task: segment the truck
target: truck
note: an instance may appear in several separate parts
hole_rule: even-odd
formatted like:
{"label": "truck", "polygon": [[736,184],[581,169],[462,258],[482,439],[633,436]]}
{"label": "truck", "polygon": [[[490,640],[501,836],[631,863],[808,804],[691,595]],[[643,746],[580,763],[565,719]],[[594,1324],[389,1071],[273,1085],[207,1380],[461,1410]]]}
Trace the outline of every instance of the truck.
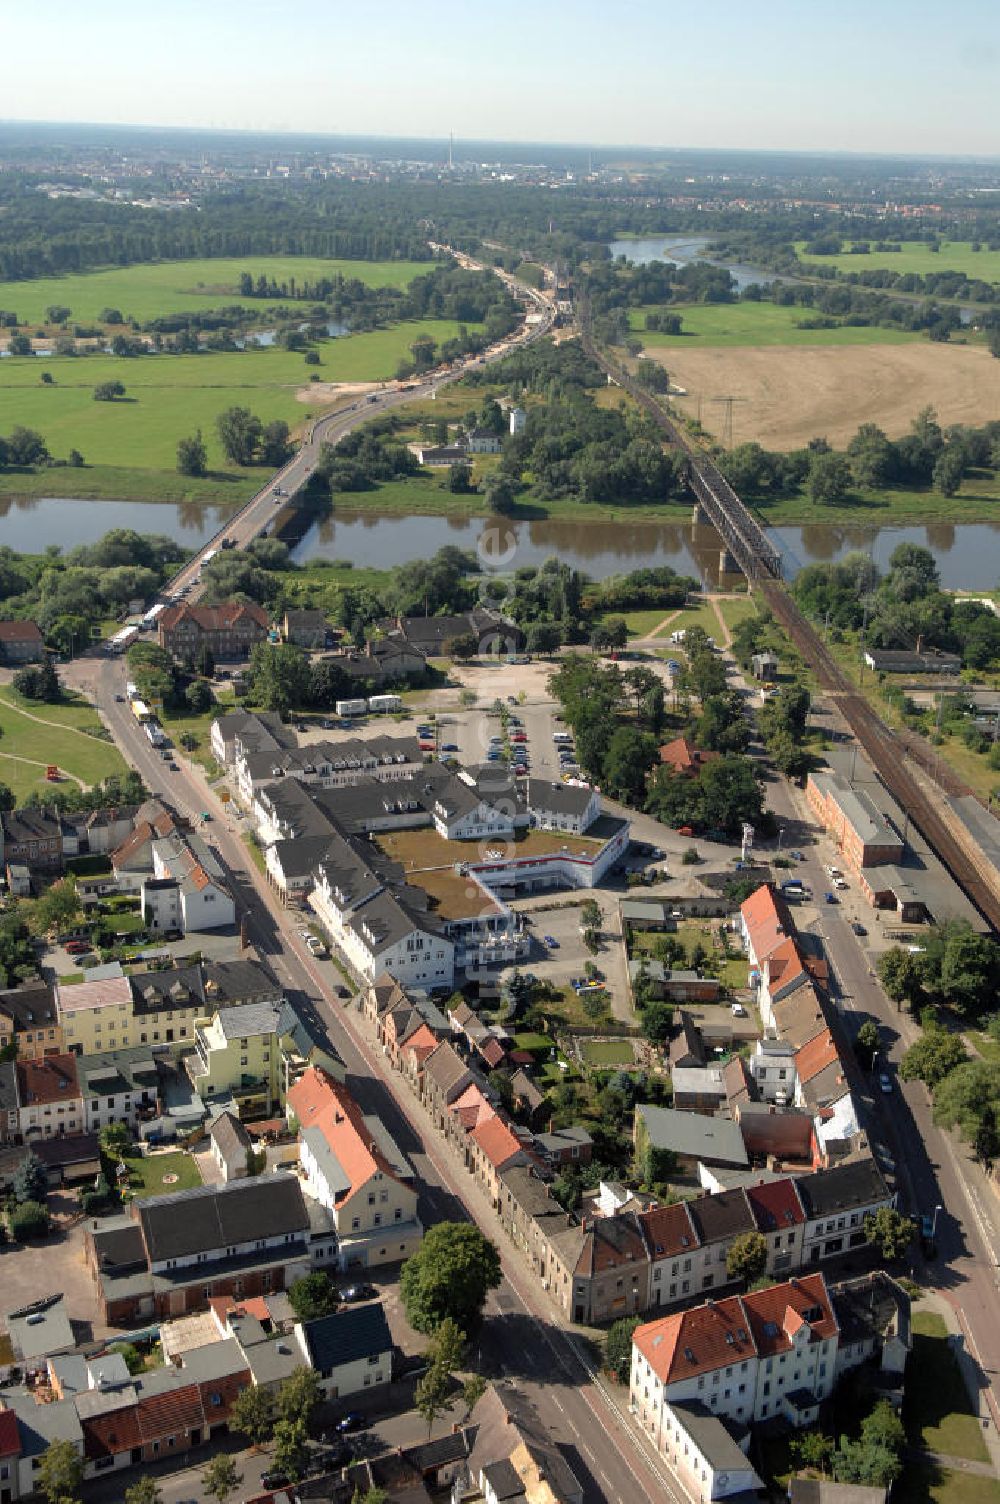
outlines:
{"label": "truck", "polygon": [[141,630],[145,631],[151,629],[156,623],[160,615],[166,608],[165,602],[156,602],[143,616],[141,622]]}
{"label": "truck", "polygon": [[130,702],[138,698],[139,694],[137,686],[134,681],[128,681],[126,684],[126,694],[127,698]]}
{"label": "truck", "polygon": [[202,568],[218,555],[218,549],[213,547],[207,550],[202,557],[201,562]]}
{"label": "truck", "polygon": [[139,634],[138,626],[126,626],[112,636],[105,645],[105,652],[109,655],[119,655],[125,652],[130,645],[136,640]]}
{"label": "truck", "polygon": [[153,719],[152,713],[146,702],[139,698],[132,699],[132,712],[138,722],[143,725]]}
{"label": "truck", "polygon": [[155,720],[150,720],[145,725],[144,729],[150,744],[154,747],[162,747],[166,741],[166,736],[163,730]]}
{"label": "truck", "polygon": [[374,695],[368,699],[368,708],[370,712],[383,714],[399,711],[402,707],[401,695],[395,694]]}
{"label": "truck", "polygon": [[355,698],[335,701],[336,714],[340,717],[345,718],[364,716],[367,712],[368,707],[367,702],[364,698]]}

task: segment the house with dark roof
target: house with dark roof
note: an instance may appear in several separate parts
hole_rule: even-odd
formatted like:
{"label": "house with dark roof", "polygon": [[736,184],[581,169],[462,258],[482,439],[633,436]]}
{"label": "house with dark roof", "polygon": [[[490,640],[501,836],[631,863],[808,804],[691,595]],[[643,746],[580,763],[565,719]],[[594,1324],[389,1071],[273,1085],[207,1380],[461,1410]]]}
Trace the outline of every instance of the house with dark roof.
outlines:
{"label": "house with dark roof", "polygon": [[41,873],[49,875],[62,870],[64,857],[62,821],[56,811],[43,808],[25,807],[0,813],[0,861],[7,869],[15,865],[25,867],[30,874]]}
{"label": "house with dark roof", "polygon": [[806,1219],[803,1240],[803,1264],[807,1266],[865,1244],[864,1221],[866,1216],[893,1204],[893,1198],[873,1157],[868,1155],[800,1177],[795,1183]]}
{"label": "house with dark roof", "polygon": [[50,985],[36,983],[0,992],[0,1051],[9,1051],[13,1045],[19,1057],[37,1057],[64,1048],[63,1031],[59,1020],[54,989]]}
{"label": "house with dark roof", "polygon": [[715,1501],[734,1498],[745,1502],[759,1497],[764,1487],[748,1458],[751,1435],[749,1427],[738,1425],[718,1415],[700,1399],[675,1400],[664,1406],[660,1446],[661,1451],[690,1497]]}
{"label": "house with dark roof", "polygon": [[321,610],[314,608],[286,608],[282,621],[282,634],[284,641],[307,650],[320,650],[330,646],[334,640],[335,631]]}
{"label": "house with dark roof", "polygon": [[346,1306],[327,1316],[303,1323],[295,1330],[308,1364],[317,1372],[324,1397],[335,1400],[389,1383],[392,1377],[393,1342],[381,1302],[369,1302],[365,1304]]}
{"label": "house with dark roof", "polygon": [[249,1173],[250,1156],[253,1152],[253,1140],[240,1119],[227,1110],[212,1121],[208,1133],[211,1153],[224,1182],[246,1178]]}
{"label": "house with dark roof", "polygon": [[0,661],[9,665],[17,665],[32,662],[40,662],[45,658],[44,636],[35,622],[28,620],[9,620],[0,620]]}
{"label": "house with dark roof", "polygon": [[281,1290],[310,1268],[311,1219],[297,1177],[280,1173],[133,1202],[127,1215],[88,1223],[85,1236],[87,1259],[96,1280],[103,1318],[109,1325],[126,1324],[203,1309],[214,1296],[251,1297]]}
{"label": "house with dark roof", "polygon": [[[483,1498],[511,1504],[583,1504],[584,1489],[560,1449],[551,1441],[529,1399],[506,1384],[490,1385],[472,1411],[468,1422],[476,1437],[466,1465],[466,1483],[480,1490]],[[453,1497],[464,1499],[472,1495],[459,1481],[453,1489]]]}

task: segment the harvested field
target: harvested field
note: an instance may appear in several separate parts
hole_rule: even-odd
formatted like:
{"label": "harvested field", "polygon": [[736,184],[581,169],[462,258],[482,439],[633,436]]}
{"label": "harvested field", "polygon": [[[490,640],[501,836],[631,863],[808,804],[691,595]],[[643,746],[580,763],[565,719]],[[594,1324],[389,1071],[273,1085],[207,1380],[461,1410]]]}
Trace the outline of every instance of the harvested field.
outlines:
{"label": "harvested field", "polygon": [[733,443],[757,440],[766,448],[788,450],[804,446],[813,436],[824,435],[833,445],[843,445],[864,421],[877,423],[891,438],[902,435],[921,408],[932,404],[942,424],[983,422],[1000,417],[1000,365],[985,349],[920,342],[906,344],[816,348],[797,347],[684,349],[680,347],[646,349],[668,368],[673,383],[688,393],[675,404],[687,416],[697,416],[700,396],[702,424],[719,435],[726,408],[707,399],[721,393],[738,396],[732,412]]}

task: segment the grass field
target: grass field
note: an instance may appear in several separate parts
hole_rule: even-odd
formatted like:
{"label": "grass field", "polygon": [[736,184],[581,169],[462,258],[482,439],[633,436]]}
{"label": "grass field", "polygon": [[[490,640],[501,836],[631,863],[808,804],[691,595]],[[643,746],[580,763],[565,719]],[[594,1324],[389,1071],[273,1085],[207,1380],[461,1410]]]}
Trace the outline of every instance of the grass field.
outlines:
{"label": "grass field", "polygon": [[[697,604],[683,607],[671,622],[667,624],[659,635],[667,640],[673,632],[698,627],[704,630],[707,634],[719,641],[720,633],[718,620],[710,603],[706,601],[701,601]],[[664,610],[660,617],[661,621],[673,613]]]}
{"label": "grass field", "polygon": [[1000,1482],[995,1478],[933,1467],[918,1463],[910,1463],[893,1489],[893,1497],[911,1504],[1000,1504]]}
{"label": "grass field", "polygon": [[731,304],[704,304],[670,307],[682,317],[682,334],[673,336],[645,329],[645,308],[630,310],[630,327],[647,348],[665,348],[794,345],[843,346],[908,343],[921,336],[902,330],[848,326],[829,329],[800,329],[796,324],[814,315],[811,309],[779,306],[769,302],[740,302]]}
{"label": "grass field", "polygon": [[719,600],[719,606],[724,620],[731,633],[741,622],[758,614],[756,605],[752,598],[748,597],[724,598]]}
{"label": "grass field", "polygon": [[71,323],[96,323],[105,307],[117,308],[127,320],[147,321],[162,315],[186,311],[195,312],[238,302],[264,316],[268,307],[292,300],[239,298],[240,274],[248,271],[255,279],[262,274],[280,283],[293,278],[300,284],[341,273],[375,287],[405,288],[415,277],[432,269],[433,263],[344,261],[310,257],[251,256],[246,258],[197,259],[149,264],[25,281],[0,283],[0,307],[15,311],[21,322],[39,326],[46,324],[45,308],[58,304],[71,308]]}
{"label": "grass field", "polygon": [[[129,1171],[129,1181],[132,1196],[137,1199],[144,1199],[160,1195],[166,1195],[200,1187],[203,1183],[195,1160],[188,1154],[182,1151],[168,1153],[158,1153],[148,1157],[138,1156],[127,1156],[124,1161]],[[164,1175],[177,1176],[176,1181],[164,1184]]]}
{"label": "grass field", "polygon": [[54,762],[66,773],[89,786],[126,769],[125,761],[111,743],[86,734],[86,728],[100,726],[96,712],[84,705],[28,705],[8,687],[0,693],[0,780],[11,787],[20,800],[33,792],[53,787],[45,781],[45,766]]}
{"label": "grass field", "polygon": [[631,1066],[635,1061],[634,1049],[628,1040],[605,1040],[581,1039],[579,1047],[584,1060],[589,1066],[598,1067]]}
{"label": "grass field", "polygon": [[940,251],[934,252],[924,242],[904,241],[900,252],[873,251],[865,254],[844,253],[832,256],[811,256],[804,253],[805,242],[796,243],[795,250],[804,265],[833,266],[843,272],[889,269],[903,274],[914,273],[921,275],[938,272],[955,271],[974,279],[990,282],[1000,281],[1000,251],[981,250],[974,253],[971,242],[957,241],[943,243]]}
{"label": "grass field", "polygon": [[979,1421],[973,1413],[968,1393],[947,1339],[947,1329],[942,1318],[934,1313],[918,1311],[913,1316],[914,1345],[907,1364],[904,1415],[911,1438],[929,1451],[981,1462],[989,1460]]}
{"label": "grass field", "polygon": [[[389,380],[417,335],[428,334],[438,342],[456,335],[458,324],[448,320],[415,320],[380,330],[321,343],[319,367],[305,367],[301,354],[273,348],[242,352],[147,356],[125,359],[110,356],[56,357],[43,363],[54,384],[41,384],[42,363],[33,356],[0,361],[0,398],[6,427],[22,424],[40,431],[54,456],[64,458],[76,447],[91,465],[171,472],[178,488],[189,484],[175,473],[177,439],[200,427],[208,449],[210,469],[247,476],[225,462],[215,427],[218,414],[233,405],[247,406],[263,420],[285,419],[293,429],[327,406],[321,397],[309,401],[308,377],[313,370],[327,383]],[[123,382],[127,396],[114,402],[94,402],[93,387],[110,379]],[[9,475],[7,489],[17,493],[21,477]],[[77,472],[66,478],[72,485]]]}
{"label": "grass field", "polygon": [[939,345],[925,340],[891,343],[885,340],[858,346],[720,346],[714,348],[681,338],[669,345],[649,346],[649,354],[665,363],[673,384],[688,394],[673,403],[685,417],[699,418],[709,432],[721,436],[725,415],[724,405],[711,399],[720,394],[733,395],[732,443],[756,440],[768,449],[787,450],[806,446],[812,437],[821,436],[842,447],[864,422],[875,422],[894,438],[908,431],[915,416],[930,402],[943,426],[955,423],[979,424],[995,417],[1000,401],[1000,365],[985,349],[954,342]]}

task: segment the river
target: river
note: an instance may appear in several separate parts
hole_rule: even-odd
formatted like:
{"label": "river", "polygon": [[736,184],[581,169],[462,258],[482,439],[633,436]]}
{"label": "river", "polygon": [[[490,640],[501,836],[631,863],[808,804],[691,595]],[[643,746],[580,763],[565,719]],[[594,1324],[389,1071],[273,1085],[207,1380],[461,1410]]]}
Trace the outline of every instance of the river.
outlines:
{"label": "river", "polygon": [[662,235],[637,239],[617,239],[608,244],[612,258],[623,256],[638,265],[667,260],[681,267],[696,260],[723,267],[730,272],[739,292],[752,284],[768,285],[775,280],[774,275],[762,269],[740,263],[718,260],[703,254],[710,241],[706,236],[685,236],[666,232]]}
{"label": "river", "polygon": [[[332,517],[314,526],[292,553],[297,563],[320,557],[352,562],[358,567],[384,568],[428,557],[447,543],[473,552],[485,547],[504,569],[538,564],[553,555],[598,579],[663,562],[715,585],[718,580],[719,540],[713,531],[682,520],[588,520],[578,517],[513,522],[504,518],[353,513],[339,508]],[[870,553],[883,571],[894,546],[906,540],[930,548],[936,557],[945,588],[995,589],[1000,577],[1000,523],[953,524],[945,521],[894,527],[834,521],[769,529],[784,558],[786,579],[810,562],[837,560],[856,548]],[[91,501],[47,498],[16,500],[0,497],[0,542],[19,552],[40,552],[52,544],[62,547],[95,541],[112,528],[124,527],[170,536],[194,552],[216,532],[232,509],[195,503],[138,504],[122,501]]]}

